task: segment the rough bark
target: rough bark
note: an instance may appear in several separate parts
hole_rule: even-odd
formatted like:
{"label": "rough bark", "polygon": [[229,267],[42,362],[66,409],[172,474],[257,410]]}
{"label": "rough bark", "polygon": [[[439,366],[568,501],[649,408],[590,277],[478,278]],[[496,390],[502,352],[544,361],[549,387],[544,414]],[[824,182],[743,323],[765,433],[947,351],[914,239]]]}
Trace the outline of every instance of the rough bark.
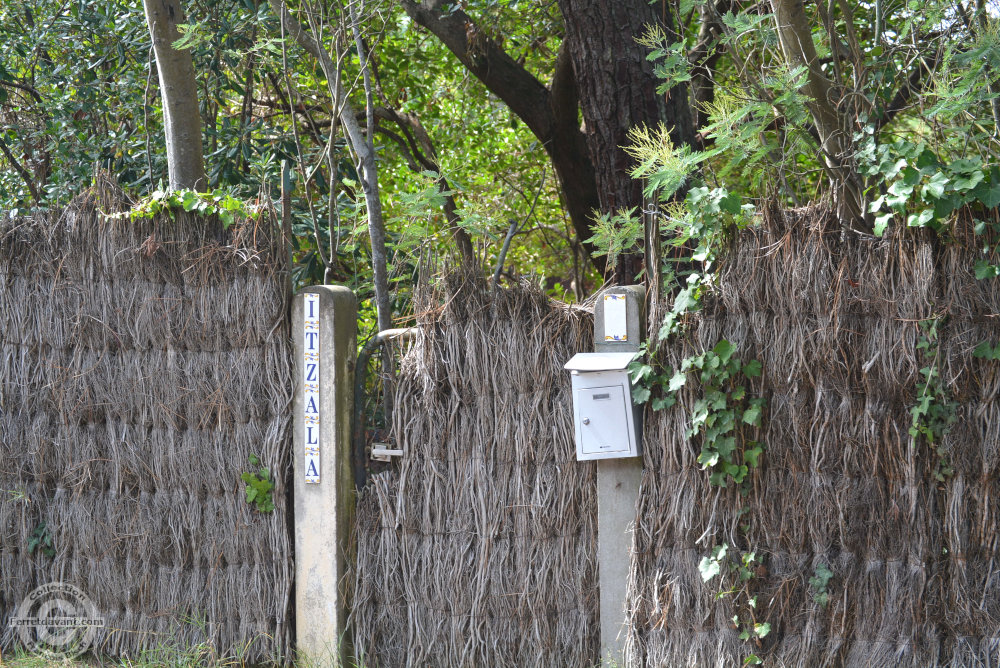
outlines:
{"label": "rough bark", "polygon": [[157,64],[163,110],[168,168],[169,187],[174,190],[181,189],[205,190],[207,186],[203,159],[201,121],[198,103],[196,78],[190,50],[177,50],[172,45],[181,38],[176,25],[186,23],[180,0],[144,0],[144,6]]}
{"label": "rough bark", "polygon": [[602,210],[607,211],[642,205],[641,184],[628,176],[634,163],[621,147],[628,144],[627,131],[638,125],[654,126],[661,121],[670,129],[675,146],[693,142],[693,125],[686,87],[675,87],[664,96],[656,93],[658,81],[647,58],[647,50],[636,42],[636,38],[644,34],[650,25],[659,25],[675,40],[679,39],[674,31],[670,11],[661,12],[659,3],[652,5],[646,0],[559,0],[566,27],[565,43],[572,60],[589,151],[594,158],[595,175]]}
{"label": "rough bark", "polygon": [[[691,144],[694,138],[693,123],[686,86],[677,86],[662,96],[657,94],[658,82],[644,47],[635,41],[653,25],[659,25],[674,42],[678,40],[669,8],[662,3],[650,4],[648,0],[558,0],[566,26],[565,44],[572,60],[589,151],[593,159],[600,209],[604,212],[642,206],[642,184],[629,176],[634,163],[622,148],[630,143],[627,134],[630,128],[641,125],[652,126],[662,123],[671,129],[671,138],[676,146]],[[620,283],[632,283],[642,266],[641,250],[624,254],[615,269],[615,280]]]}

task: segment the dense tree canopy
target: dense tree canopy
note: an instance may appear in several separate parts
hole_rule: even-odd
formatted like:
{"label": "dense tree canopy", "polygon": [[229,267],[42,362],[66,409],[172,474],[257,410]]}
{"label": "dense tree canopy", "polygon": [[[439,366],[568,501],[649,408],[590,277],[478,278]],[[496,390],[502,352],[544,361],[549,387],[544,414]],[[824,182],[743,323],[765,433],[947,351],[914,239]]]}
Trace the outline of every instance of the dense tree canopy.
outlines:
{"label": "dense tree canopy", "polygon": [[[1000,41],[995,11],[983,0],[898,0],[743,3],[726,0],[420,0],[182,0],[187,16],[177,47],[190,51],[196,72],[207,185],[253,201],[261,189],[276,200],[283,180],[291,184],[298,281],[340,281],[371,297],[372,237],[367,233],[376,192],[388,248],[385,282],[394,286],[393,314],[405,315],[407,288],[422,260],[448,258],[493,274],[508,232],[514,238],[503,271],[536,275],[554,294],[581,297],[616,266],[618,280],[635,280],[651,240],[639,217],[643,183],[666,207],[655,232],[698,248],[704,217],[684,216],[705,206],[704,185],[725,211],[772,197],[791,205],[828,197],[837,203],[845,227],[879,234],[891,223],[935,226],[954,208],[974,202],[991,209],[1000,199],[1000,174],[991,170],[998,144]],[[13,0],[0,8],[0,209],[19,210],[62,203],[89,184],[95,168],[109,169],[137,199],[167,184],[163,109],[154,50],[140,0]],[[275,14],[283,8],[311,41],[305,41]]]}

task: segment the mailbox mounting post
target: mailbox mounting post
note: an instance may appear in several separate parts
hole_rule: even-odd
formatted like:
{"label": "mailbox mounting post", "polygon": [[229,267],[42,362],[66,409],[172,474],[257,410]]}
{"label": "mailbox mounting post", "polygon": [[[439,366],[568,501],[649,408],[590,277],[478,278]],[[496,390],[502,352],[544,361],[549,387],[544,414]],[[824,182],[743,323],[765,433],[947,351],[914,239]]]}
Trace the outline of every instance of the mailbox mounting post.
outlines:
{"label": "mailbox mounting post", "polygon": [[[595,311],[595,351],[578,361],[575,356],[566,367],[572,372],[578,459],[597,459],[598,513],[598,558],[602,663],[607,667],[625,665],[625,606],[638,492],[642,475],[641,442],[642,407],[633,408],[630,393],[631,388],[626,367],[638,351],[645,334],[645,290],[643,286],[611,287],[598,295]],[[625,407],[611,411],[617,402]]]}

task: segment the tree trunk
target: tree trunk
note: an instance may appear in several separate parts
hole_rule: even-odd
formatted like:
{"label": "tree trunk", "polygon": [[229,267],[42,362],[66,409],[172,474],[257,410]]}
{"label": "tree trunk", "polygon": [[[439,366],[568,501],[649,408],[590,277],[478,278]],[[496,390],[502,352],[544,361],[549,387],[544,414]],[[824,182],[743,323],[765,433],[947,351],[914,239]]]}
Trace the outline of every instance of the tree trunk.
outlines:
{"label": "tree trunk", "polygon": [[[560,52],[550,90],[502,49],[502,44],[480,29],[465,12],[440,0],[398,0],[412,20],[434,34],[470,72],[498,97],[522,120],[548,153],[560,183],[566,210],[581,243],[592,236],[592,214],[599,206],[592,159],[578,121],[579,108],[572,64],[567,54]],[[591,261],[602,272],[605,265],[603,257],[591,257]],[[588,253],[594,250],[594,245],[584,243]]]}
{"label": "tree trunk", "polygon": [[[635,41],[651,25],[658,25],[678,40],[666,2],[652,8],[647,0],[558,0],[567,28],[550,89],[546,87],[502,50],[502,44],[480,29],[462,9],[444,7],[444,0],[399,0],[408,15],[439,38],[453,54],[522,120],[546,148],[560,182],[566,208],[580,242],[592,236],[593,210],[608,212],[642,205],[641,184],[630,177],[631,160],[621,147],[628,144],[627,131],[641,122],[651,126],[661,122],[670,128],[676,145],[693,143],[693,126],[686,85],[673,88],[665,97],[656,95],[658,83],[644,48]],[[641,267],[641,248],[623,256],[614,275],[619,282],[632,282]],[[591,258],[598,270],[605,270],[603,257]],[[577,117],[582,108],[585,128],[582,132]]]}
{"label": "tree trunk", "polygon": [[847,119],[838,109],[833,85],[820,68],[810,26],[805,13],[802,0],[771,0],[780,44],[789,69],[805,67],[808,73],[802,92],[810,98],[807,104],[819,137],[825,168],[832,181],[836,195],[838,214],[845,227],[857,227],[870,232],[870,226],[865,222],[862,200],[862,188],[859,175],[853,165],[853,149]]}
{"label": "tree trunk", "polygon": [[144,0],[144,6],[156,59],[163,109],[170,190],[186,189],[203,190],[207,189],[203,158],[201,124],[197,93],[197,84],[190,50],[176,50],[172,44],[181,38],[176,25],[186,23],[180,0]]}
{"label": "tree trunk", "polygon": [[[640,125],[655,126],[661,122],[671,130],[671,138],[676,146],[692,144],[694,139],[693,121],[686,86],[677,86],[661,96],[655,91],[659,83],[647,58],[647,49],[635,42],[650,26],[660,25],[672,41],[678,41],[669,7],[665,4],[650,5],[649,0],[558,0],[566,26],[565,45],[572,60],[579,100],[585,126],[585,136],[594,169],[597,192],[602,212],[643,206],[642,184],[629,175],[635,163],[621,147],[629,145],[627,134],[630,128]],[[625,253],[615,269],[615,278],[619,283],[632,282],[641,267],[641,248],[632,253]]]}

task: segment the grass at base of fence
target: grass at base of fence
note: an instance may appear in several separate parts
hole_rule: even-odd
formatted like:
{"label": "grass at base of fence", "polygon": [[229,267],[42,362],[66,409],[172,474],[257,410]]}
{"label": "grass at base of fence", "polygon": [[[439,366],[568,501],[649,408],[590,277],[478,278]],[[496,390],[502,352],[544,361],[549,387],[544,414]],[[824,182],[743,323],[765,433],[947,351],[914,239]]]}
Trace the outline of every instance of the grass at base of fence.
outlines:
{"label": "grass at base of fence", "polygon": [[[202,643],[189,647],[180,647],[174,644],[164,643],[148,650],[144,650],[133,656],[111,657],[86,653],[78,657],[70,658],[51,652],[27,652],[22,648],[0,653],[0,668],[208,668],[246,668],[250,666],[264,666],[303,665],[296,662],[292,664],[279,660],[251,663],[246,661],[241,650],[235,656],[220,656],[209,643]],[[334,665],[330,664],[311,663],[304,665],[308,668]]]}
{"label": "grass at base of fence", "polygon": [[[241,656],[219,657],[207,643],[202,643],[189,648],[182,648],[167,644],[142,652],[136,657],[111,657],[87,654],[74,658],[69,658],[50,652],[28,652],[20,648],[13,651],[0,653],[0,668],[235,668],[292,666],[296,668],[340,668],[338,654],[334,649],[323,657],[313,657],[300,654],[291,662],[276,661],[261,663],[248,663]],[[364,662],[352,661],[345,668],[365,668]]]}

